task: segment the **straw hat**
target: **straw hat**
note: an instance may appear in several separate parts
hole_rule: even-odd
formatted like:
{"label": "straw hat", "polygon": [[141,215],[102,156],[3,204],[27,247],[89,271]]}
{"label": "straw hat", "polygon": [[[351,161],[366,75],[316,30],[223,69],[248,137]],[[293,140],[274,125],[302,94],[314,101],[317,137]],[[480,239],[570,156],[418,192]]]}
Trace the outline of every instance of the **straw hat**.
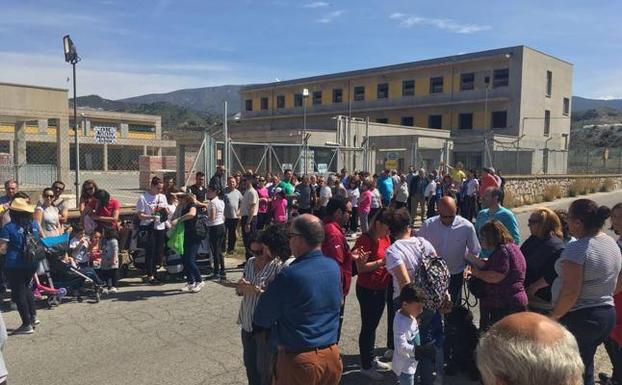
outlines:
{"label": "straw hat", "polygon": [[23,212],[34,213],[35,209],[35,206],[28,203],[26,199],[22,198],[14,198],[11,203],[9,207],[9,209],[14,211]]}

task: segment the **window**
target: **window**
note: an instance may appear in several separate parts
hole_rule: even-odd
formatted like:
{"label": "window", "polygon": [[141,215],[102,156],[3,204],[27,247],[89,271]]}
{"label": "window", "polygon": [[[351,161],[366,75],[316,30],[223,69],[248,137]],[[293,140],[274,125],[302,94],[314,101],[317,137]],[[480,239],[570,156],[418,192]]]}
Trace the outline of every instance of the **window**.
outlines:
{"label": "window", "polygon": [[342,103],[343,99],[343,92],[341,88],[337,89],[333,89],[333,103]]}
{"label": "window", "polygon": [[429,93],[442,93],[443,91],[443,77],[435,77],[430,79],[430,82]]}
{"label": "window", "polygon": [[547,97],[551,97],[552,91],[552,73],[551,71],[547,71],[546,95]]}
{"label": "window", "polygon": [[473,129],[473,113],[462,113],[460,114],[459,115],[459,129],[462,130],[469,130]]}
{"label": "window", "polygon": [[388,124],[388,118],[377,118],[376,121],[376,123],[387,124]]}
{"label": "window", "polygon": [[460,91],[469,90],[473,90],[474,88],[474,81],[475,77],[474,73],[466,73],[461,75]]}
{"label": "window", "polygon": [[568,98],[563,98],[563,115],[567,116],[568,114],[569,116],[570,103],[570,99]]}
{"label": "window", "polygon": [[493,111],[492,114],[492,127],[493,129],[498,128],[507,128],[507,111]]}
{"label": "window", "polygon": [[151,125],[137,124],[128,124],[128,131],[137,132],[148,132],[150,133],[155,132],[155,127]]}
{"label": "window", "polygon": [[507,86],[509,85],[509,69],[505,69],[494,70],[493,72],[493,88]]}
{"label": "window", "polygon": [[382,83],[377,85],[377,98],[380,99],[388,98],[389,94],[389,87],[388,83]]}
{"label": "window", "polygon": [[428,127],[431,128],[438,129],[442,129],[442,115],[429,115],[428,120]]}
{"label": "window", "polygon": [[294,96],[294,107],[302,107],[303,105],[303,95],[300,93],[296,93]]}
{"label": "window", "polygon": [[322,91],[314,91],[312,97],[312,104],[315,105],[321,105],[322,103]]}
{"label": "window", "polygon": [[268,108],[268,97],[261,97],[260,104],[261,111],[262,110],[267,110]]}
{"label": "window", "polygon": [[285,108],[285,96],[283,95],[278,95],[277,98],[277,108]]}
{"label": "window", "polygon": [[545,136],[549,136],[550,132],[550,118],[551,118],[550,114],[550,110],[545,110],[544,123],[544,134]]}
{"label": "window", "polygon": [[363,86],[357,86],[355,87],[354,88],[354,101],[364,101],[365,99],[365,87]]}
{"label": "window", "polygon": [[414,126],[414,118],[411,116],[405,116],[401,118],[401,125],[406,126]]}
{"label": "window", "polygon": [[245,110],[247,111],[251,111],[253,110],[253,106],[252,99],[246,99],[245,102]]}
{"label": "window", "polygon": [[415,81],[413,80],[406,80],[402,82],[402,96],[414,96],[415,94]]}

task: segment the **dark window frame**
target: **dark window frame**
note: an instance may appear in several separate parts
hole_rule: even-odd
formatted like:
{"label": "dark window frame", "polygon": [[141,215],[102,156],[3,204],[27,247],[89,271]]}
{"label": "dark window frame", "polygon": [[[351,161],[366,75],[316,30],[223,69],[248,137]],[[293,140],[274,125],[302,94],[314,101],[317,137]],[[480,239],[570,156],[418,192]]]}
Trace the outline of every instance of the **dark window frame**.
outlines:
{"label": "dark window frame", "polygon": [[414,116],[402,116],[400,120],[400,125],[405,126],[409,126],[414,127]]}
{"label": "dark window frame", "polygon": [[[458,118],[458,122],[459,124],[458,129],[461,130],[472,130],[473,128],[473,113],[459,113]],[[469,117],[469,119],[465,121],[464,118],[466,118]],[[469,123],[465,125],[466,121],[467,122]]]}
{"label": "dark window frame", "polygon": [[353,89],[353,100],[356,101],[364,101],[365,99],[365,87],[363,86],[355,86]]}
{"label": "dark window frame", "polygon": [[[442,114],[434,114],[432,115],[428,115],[428,128],[435,129],[442,129],[442,118]],[[436,124],[436,119],[440,119],[437,122],[441,124]]]}
{"label": "dark window frame", "polygon": [[544,136],[550,136],[551,122],[551,111],[549,110],[545,110],[544,121],[544,125],[543,130]]}
{"label": "dark window frame", "polygon": [[294,107],[303,107],[304,99],[302,93],[298,93],[294,94]]}
{"label": "dark window frame", "polygon": [[[415,80],[403,80],[402,83],[402,96],[415,96]],[[412,82],[412,88],[410,85]]]}
{"label": "dark window frame", "polygon": [[388,118],[378,118],[374,120],[376,121],[374,122],[381,124],[388,124],[389,121]]}
{"label": "dark window frame", "polygon": [[276,101],[276,105],[277,109],[280,109],[285,108],[285,95],[277,95]]}
{"label": "dark window frame", "polygon": [[312,104],[315,105],[321,105],[322,103],[322,92],[321,90],[319,91],[314,91],[312,94]]}
{"label": "dark window frame", "polygon": [[253,100],[251,99],[246,99],[245,102],[245,111],[250,112],[254,111],[253,110]]}
{"label": "dark window frame", "polygon": [[472,90],[474,89],[475,81],[475,73],[462,73],[460,76],[460,91]]}
{"label": "dark window frame", "polygon": [[385,83],[381,83],[377,84],[377,99],[388,99],[389,97],[389,84],[390,83],[386,82]]}
{"label": "dark window frame", "polygon": [[337,104],[343,103],[343,89],[339,88],[334,88],[332,92],[332,103]]}
{"label": "dark window frame", "polygon": [[553,75],[552,71],[547,70],[546,81],[546,89],[545,96],[549,98],[552,96],[553,80]]}
{"label": "dark window frame", "polygon": [[267,97],[261,97],[260,102],[260,110],[264,111],[269,109],[269,98]]}
{"label": "dark window frame", "polygon": [[[491,123],[492,129],[503,129],[507,128],[507,118],[508,118],[507,114],[507,110],[500,110],[498,111],[492,111],[491,114]],[[502,113],[505,118],[505,122],[503,126],[495,124],[498,117],[503,115],[501,115]]]}
{"label": "dark window frame", "polygon": [[444,91],[444,77],[440,76],[441,77],[434,77],[430,78],[429,85],[429,93],[432,94],[439,93],[443,93]]}
{"label": "dark window frame", "polygon": [[563,114],[564,116],[568,116],[570,112],[570,98],[563,98]]}
{"label": "dark window frame", "polygon": [[504,68],[502,69],[497,69],[493,71],[493,76],[492,87],[494,88],[501,87],[505,87],[509,86],[509,79],[510,75],[509,72],[509,68]]}

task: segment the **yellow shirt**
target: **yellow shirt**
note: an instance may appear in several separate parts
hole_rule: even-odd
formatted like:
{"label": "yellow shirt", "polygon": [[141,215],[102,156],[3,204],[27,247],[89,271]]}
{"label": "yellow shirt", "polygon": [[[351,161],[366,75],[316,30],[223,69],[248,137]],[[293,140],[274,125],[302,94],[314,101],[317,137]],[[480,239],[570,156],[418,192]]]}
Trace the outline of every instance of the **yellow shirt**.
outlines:
{"label": "yellow shirt", "polygon": [[466,174],[461,170],[455,168],[450,171],[450,175],[454,183],[462,183],[466,178]]}

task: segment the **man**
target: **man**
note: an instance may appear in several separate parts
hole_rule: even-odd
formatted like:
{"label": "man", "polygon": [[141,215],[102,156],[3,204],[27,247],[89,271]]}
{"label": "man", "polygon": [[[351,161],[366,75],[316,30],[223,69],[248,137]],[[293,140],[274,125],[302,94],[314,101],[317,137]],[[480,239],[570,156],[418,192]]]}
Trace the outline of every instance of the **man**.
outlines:
{"label": "man", "polygon": [[3,205],[5,209],[8,209],[8,207],[10,203],[15,196],[15,195],[18,191],[18,186],[17,182],[11,179],[5,181],[4,188],[5,186],[5,195],[0,197],[0,205]]}
{"label": "man", "polygon": [[189,187],[190,192],[195,196],[197,202],[203,203],[205,200],[207,191],[205,187],[205,174],[199,170],[195,175],[195,184]]}
{"label": "man", "polygon": [[501,186],[497,182],[496,178],[494,176],[494,168],[484,167],[482,170],[482,174],[480,180],[480,184],[479,191],[480,197],[483,197],[485,192],[490,188],[495,187],[497,188]]}
{"label": "man", "polygon": [[59,220],[61,224],[67,223],[69,208],[67,207],[67,203],[65,199],[61,198],[61,194],[65,191],[65,186],[64,182],[60,181],[56,181],[52,184],[52,188],[54,196],[54,200],[53,205],[57,207],[59,211]]}
{"label": "man", "polygon": [[382,199],[382,203],[384,207],[389,207],[391,200],[393,196],[393,181],[390,175],[390,169],[385,169],[382,174],[378,179],[377,187],[381,195]]}
{"label": "man", "polygon": [[209,182],[209,186],[214,187],[219,193],[219,198],[223,199],[224,195],[224,191],[226,187],[225,170],[224,166],[220,165],[217,165],[215,174],[212,177]]}
{"label": "man", "polygon": [[475,170],[470,170],[467,174],[467,179],[463,193],[463,200],[461,208],[461,215],[467,219],[467,220],[471,221],[477,212],[477,197],[479,189],[479,181],[475,177]]}
{"label": "man", "polygon": [[332,198],[333,194],[332,195],[333,180],[330,176],[325,181],[322,177],[318,182],[320,186],[319,193],[319,217],[323,219],[326,215],[326,208],[330,199]]}
{"label": "man", "polygon": [[326,209],[326,216],[324,219],[324,227],[325,237],[322,246],[322,250],[323,254],[335,260],[339,266],[340,270],[342,293],[342,299],[339,323],[339,329],[337,341],[339,341],[344,312],[345,299],[349,291],[352,275],[352,256],[343,229],[349,222],[352,209],[351,203],[341,197],[334,197],[329,200]]}
{"label": "man", "polygon": [[224,213],[225,217],[225,223],[227,244],[226,253],[231,254],[233,253],[237,239],[237,235],[236,232],[240,218],[240,208],[243,198],[242,194],[236,188],[237,184],[234,176],[230,176],[227,181],[227,186],[224,192],[224,197],[225,209]]}
{"label": "man", "polygon": [[534,313],[522,312],[510,315],[497,322],[480,340],[477,350],[476,357],[477,366],[481,374],[484,385],[541,385],[548,384],[571,385],[583,385],[583,376],[584,366],[581,360],[577,343],[573,335],[561,325],[544,316]]}
{"label": "man", "polygon": [[285,192],[286,197],[290,197],[295,194],[294,193],[294,187],[292,183],[292,181],[293,173],[291,169],[286,169],[284,172],[284,176],[278,186],[280,188]]}
{"label": "man", "polygon": [[324,239],[324,233],[321,221],[316,217],[309,214],[304,214],[293,220],[290,232],[289,245],[295,258],[289,267],[281,271],[260,297],[254,315],[254,329],[268,329],[275,325],[274,330],[278,345],[276,369],[276,385],[335,385],[339,383],[343,367],[337,346],[340,308],[342,301],[342,292],[340,282],[340,271],[338,265],[332,260],[323,256],[320,247]]}
{"label": "man", "polygon": [[463,275],[466,265],[464,258],[467,252],[477,256],[480,253],[481,249],[475,228],[472,223],[462,217],[457,215],[457,208],[455,200],[448,196],[441,198],[438,204],[438,215],[427,219],[423,223],[418,235],[429,241],[434,247],[438,255],[442,257],[446,262],[451,275],[449,287],[449,291],[453,305],[459,305],[461,300],[461,291],[463,283]]}
{"label": "man", "polygon": [[[246,252],[246,260],[250,259],[253,255],[250,249],[250,243],[257,231],[257,224],[258,204],[259,200],[257,192],[254,187],[254,176],[246,174],[242,179],[242,182],[245,187],[245,192],[243,196],[242,203],[240,211],[241,215],[241,223],[243,240]],[[245,262],[237,266],[241,268],[245,266]]]}
{"label": "man", "polygon": [[349,184],[349,180],[348,171],[346,168],[342,168],[340,172],[340,175],[338,179],[344,186],[348,186]]}
{"label": "man", "polygon": [[311,213],[312,201],[313,190],[310,184],[310,179],[308,175],[304,175],[302,178],[302,182],[298,184],[295,188],[295,193],[298,206],[298,210],[299,214]]}
{"label": "man", "polygon": [[393,198],[391,199],[395,200],[398,191],[401,184],[401,180],[400,175],[396,169],[392,169],[391,172],[391,176],[393,187]]}
{"label": "man", "polygon": [[[475,227],[478,233],[483,225],[490,220],[495,219],[499,221],[505,226],[512,236],[515,244],[520,244],[521,239],[519,229],[515,215],[511,210],[501,206],[500,202],[502,199],[503,193],[498,187],[490,187],[485,192],[483,196],[483,206],[486,207],[479,212],[476,219]],[[479,257],[486,258],[492,253],[493,249],[482,249]]]}
{"label": "man", "polygon": [[451,168],[450,172],[449,174],[452,179],[453,183],[457,186],[463,185],[462,184],[466,178],[466,174],[463,170],[464,166],[461,162],[457,162],[455,166],[456,167]]}
{"label": "man", "polygon": [[409,195],[411,203],[411,209],[410,214],[414,223],[415,219],[416,220],[418,208],[421,207],[421,221],[423,222],[425,217],[426,209],[426,205],[425,192],[429,182],[425,174],[425,169],[421,168],[418,172],[418,174],[412,178],[409,187]]}

